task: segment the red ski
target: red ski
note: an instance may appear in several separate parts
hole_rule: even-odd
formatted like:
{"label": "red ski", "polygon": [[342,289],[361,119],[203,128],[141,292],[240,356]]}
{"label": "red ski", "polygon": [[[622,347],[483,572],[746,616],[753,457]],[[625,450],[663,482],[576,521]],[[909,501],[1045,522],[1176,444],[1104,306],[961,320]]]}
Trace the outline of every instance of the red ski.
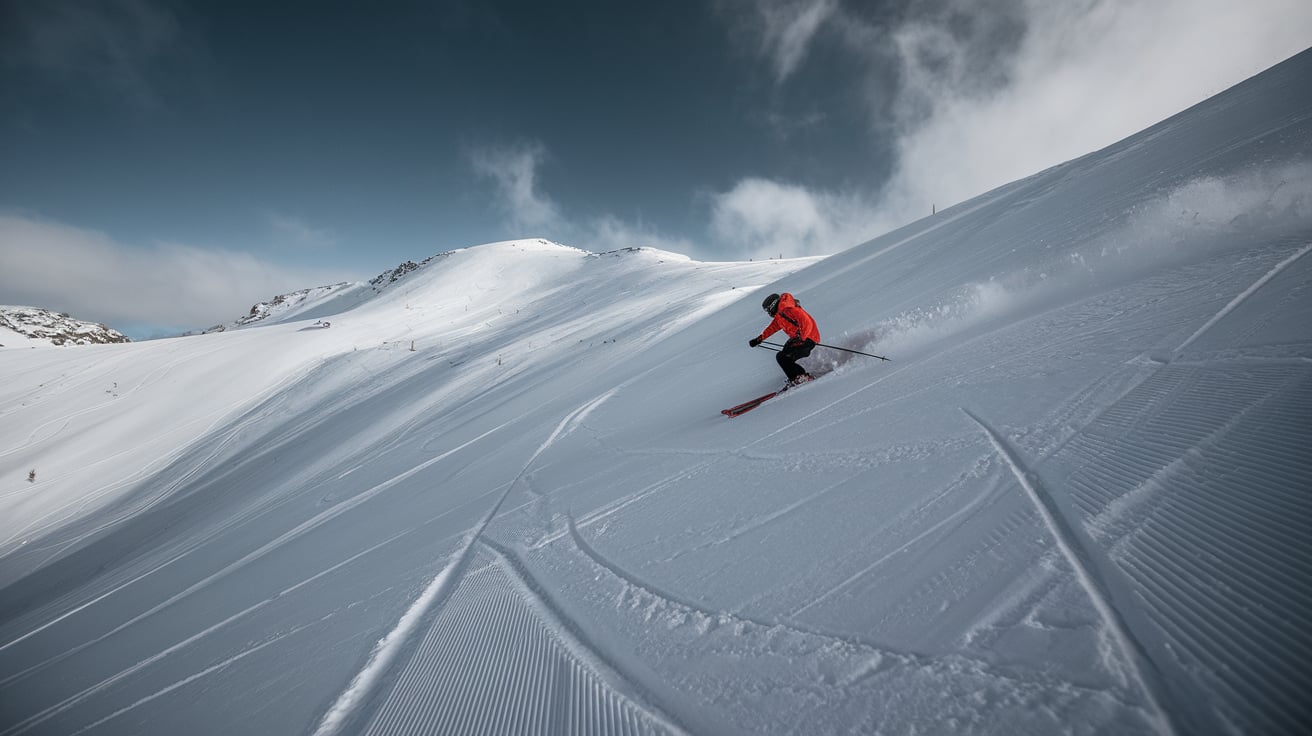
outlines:
{"label": "red ski", "polygon": [[731,417],[735,417],[747,412],[757,407],[766,401],[778,395],[781,391],[775,391],[764,395],[732,407],[722,410],[722,414]]}
{"label": "red ski", "polygon": [[[748,401],[721,411],[722,414],[731,417],[735,417],[752,410],[756,408],[766,401],[779,395],[792,388],[811,382],[805,381],[800,384],[786,385],[782,388]],[[810,380],[816,380],[813,376]]]}

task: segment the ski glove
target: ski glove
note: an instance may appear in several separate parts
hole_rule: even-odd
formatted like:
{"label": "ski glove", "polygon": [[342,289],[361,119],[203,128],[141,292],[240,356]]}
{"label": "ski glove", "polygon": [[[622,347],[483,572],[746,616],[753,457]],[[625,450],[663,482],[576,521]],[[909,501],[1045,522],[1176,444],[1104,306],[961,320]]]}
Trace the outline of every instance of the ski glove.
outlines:
{"label": "ski glove", "polygon": [[756,337],[749,340],[749,346],[753,348],[757,347],[763,341],[760,337]]}

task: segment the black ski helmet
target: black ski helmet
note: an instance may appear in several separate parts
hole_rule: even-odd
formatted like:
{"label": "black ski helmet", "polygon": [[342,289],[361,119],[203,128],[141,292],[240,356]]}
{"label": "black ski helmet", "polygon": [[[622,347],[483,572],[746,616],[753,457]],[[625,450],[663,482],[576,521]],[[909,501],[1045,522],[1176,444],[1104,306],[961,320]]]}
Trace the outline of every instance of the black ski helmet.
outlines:
{"label": "black ski helmet", "polygon": [[767,313],[773,317],[776,313],[780,299],[780,295],[776,293],[772,293],[763,300],[762,307]]}

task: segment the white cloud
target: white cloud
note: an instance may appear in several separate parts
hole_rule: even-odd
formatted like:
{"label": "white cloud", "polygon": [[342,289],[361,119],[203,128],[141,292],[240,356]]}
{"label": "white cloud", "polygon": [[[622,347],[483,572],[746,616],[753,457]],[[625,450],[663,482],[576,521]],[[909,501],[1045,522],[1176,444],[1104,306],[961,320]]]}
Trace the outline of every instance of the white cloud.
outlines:
{"label": "white cloud", "polygon": [[790,76],[803,60],[819,28],[836,10],[836,0],[803,0],[799,2],[785,1],[765,2],[758,5],[764,24],[763,38],[765,49],[772,60],[777,81],[782,81]]}
{"label": "white cloud", "polygon": [[776,83],[783,83],[804,61],[821,28],[838,10],[840,0],[719,0],[718,7],[737,33],[748,39],[748,44],[769,61]]}
{"label": "white cloud", "polygon": [[882,207],[888,220],[905,221],[922,215],[933,205],[951,204],[1111,144],[1148,127],[1306,48],[1312,41],[1312,5],[1296,0],[1256,0],[1244,4],[1221,0],[1106,0],[1076,4],[1024,0],[1014,5],[1021,13],[1011,19],[1025,29],[986,74],[976,73],[980,56],[998,49],[979,49],[980,44],[996,43],[997,34],[962,35],[951,19],[973,11],[970,3],[948,3],[952,11],[933,18],[912,18],[893,33],[903,80],[893,111],[902,124],[897,141],[898,165]]}
{"label": "white cloud", "polygon": [[538,188],[537,173],[547,156],[545,147],[538,143],[524,143],[503,147],[485,147],[473,151],[470,158],[476,172],[494,181],[500,204],[509,218],[509,223],[516,236],[547,235],[544,230],[558,228],[562,223],[558,206]]}
{"label": "white cloud", "polygon": [[550,154],[541,143],[522,143],[514,145],[479,148],[470,155],[475,172],[492,180],[496,186],[499,203],[509,218],[507,228],[512,237],[546,237],[597,252],[629,247],[650,247],[687,254],[693,251],[694,245],[685,239],[666,236],[641,220],[633,222],[608,214],[584,220],[568,220],[565,213],[540,187],[537,172]]}
{"label": "white cloud", "polygon": [[801,186],[757,178],[745,178],[727,191],[712,197],[712,232],[741,257],[791,257],[834,253],[875,235],[870,204],[853,195],[810,190]]}
{"label": "white cloud", "polygon": [[644,221],[629,221],[610,214],[570,220],[558,205],[540,188],[537,171],[550,155],[544,145],[535,142],[498,146],[487,146],[472,151],[470,159],[476,173],[492,180],[495,185],[499,204],[509,218],[506,228],[510,237],[545,237],[567,244],[597,252],[633,247],[650,247],[677,253],[691,254],[695,247],[689,240],[664,235]]}
{"label": "white cloud", "polygon": [[[870,228],[877,234],[1002,185],[1117,142],[1272,66],[1312,45],[1312,4],[1302,0],[1079,0],[944,0],[930,4],[908,0],[903,8],[879,12],[854,0],[764,0],[733,16],[736,31],[752,33],[760,53],[771,63],[781,87],[819,43],[835,44],[865,76],[853,93],[865,96],[870,135],[890,144],[895,156],[892,177],[846,193],[810,192],[786,183],[747,178],[716,199],[714,228],[724,238],[799,245],[801,254],[828,238],[843,238]],[[855,239],[818,248],[830,252],[857,244]],[[879,202],[864,213],[848,205],[858,201]],[[721,0],[739,10],[748,6],[735,0]]]}
{"label": "white cloud", "polygon": [[495,181],[501,202],[509,217],[508,230],[512,237],[543,236],[598,252],[627,247],[651,247],[708,259],[788,257],[834,253],[879,233],[874,226],[872,206],[854,195],[808,190],[804,187],[757,178],[745,178],[728,191],[710,195],[711,214],[710,233],[717,241],[712,247],[702,247],[684,238],[665,235],[641,220],[634,222],[610,214],[572,221],[538,186],[536,171],[548,154],[541,144],[479,149],[470,157],[477,172]]}
{"label": "white cloud", "polygon": [[181,244],[159,243],[144,247],[130,247],[98,232],[20,216],[0,215],[0,303],[36,306],[68,313],[77,318],[111,324],[130,324],[193,328],[206,327],[240,317],[253,303],[288,291],[347,280],[355,277],[338,271],[315,269],[290,269],[263,261],[249,253],[197,248]]}
{"label": "white cloud", "polygon": [[596,219],[589,223],[578,244],[587,249],[595,251],[603,251],[634,247],[649,247],[676,253],[691,254],[694,249],[694,244],[683,238],[665,236],[644,222],[632,223],[611,215],[607,215]]}

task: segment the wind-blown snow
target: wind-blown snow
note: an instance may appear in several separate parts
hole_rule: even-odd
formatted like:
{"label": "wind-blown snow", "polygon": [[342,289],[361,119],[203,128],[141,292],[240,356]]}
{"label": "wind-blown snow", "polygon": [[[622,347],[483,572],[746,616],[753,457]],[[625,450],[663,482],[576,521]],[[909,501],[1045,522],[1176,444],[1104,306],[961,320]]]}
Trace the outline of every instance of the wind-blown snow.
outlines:
{"label": "wind-blown snow", "polygon": [[[1312,115],[1312,51],[1119,144],[1015,183],[828,259],[709,264],[650,249],[593,254],[534,239],[469,248],[425,262],[378,289],[329,287],[241,330],[152,342],[5,353],[0,377],[0,733],[877,733],[1297,733],[1311,721],[1312,635],[1302,623],[1312,596],[1308,439],[1312,421]],[[823,378],[731,420],[717,410],[776,388],[783,378],[769,353],[746,345],[764,324],[760,294],[789,290],[816,316],[827,343],[890,357],[889,363],[823,347],[808,362]]]}

